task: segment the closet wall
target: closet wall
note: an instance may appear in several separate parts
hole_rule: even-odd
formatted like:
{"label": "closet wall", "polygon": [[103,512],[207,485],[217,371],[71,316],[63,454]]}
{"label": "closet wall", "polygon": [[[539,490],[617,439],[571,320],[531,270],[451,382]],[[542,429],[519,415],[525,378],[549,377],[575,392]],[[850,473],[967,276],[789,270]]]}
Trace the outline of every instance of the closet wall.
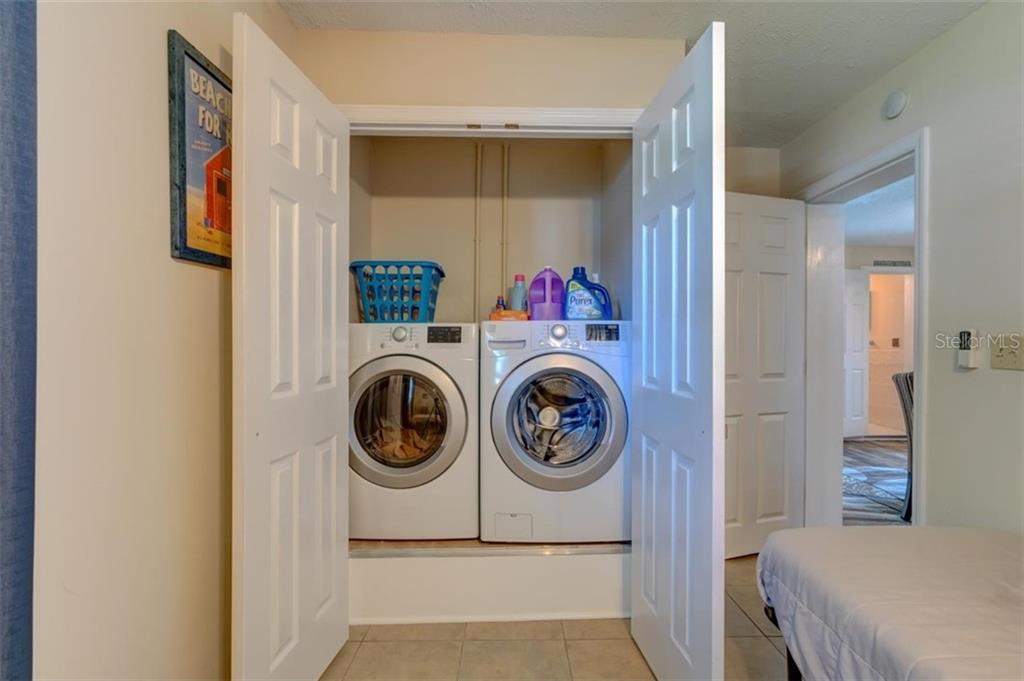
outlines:
{"label": "closet wall", "polygon": [[498,293],[505,293],[515,273],[525,273],[528,280],[547,264],[567,278],[576,264],[600,273],[616,299],[628,295],[630,247],[630,143],[625,140],[522,140],[378,137],[353,139],[351,245],[353,258],[434,260],[441,263],[446,272],[435,319],[446,323],[485,319]]}
{"label": "closet wall", "polygon": [[601,257],[601,267],[600,272],[602,283],[612,292],[616,309],[616,316],[621,319],[631,319],[632,227],[632,143],[627,140],[607,140],[602,145],[602,224],[600,249]]}
{"label": "closet wall", "polygon": [[[370,213],[371,205],[370,143],[367,137],[350,137],[350,260],[367,259],[371,257]],[[357,295],[355,287],[350,285],[350,321],[358,321]]]}

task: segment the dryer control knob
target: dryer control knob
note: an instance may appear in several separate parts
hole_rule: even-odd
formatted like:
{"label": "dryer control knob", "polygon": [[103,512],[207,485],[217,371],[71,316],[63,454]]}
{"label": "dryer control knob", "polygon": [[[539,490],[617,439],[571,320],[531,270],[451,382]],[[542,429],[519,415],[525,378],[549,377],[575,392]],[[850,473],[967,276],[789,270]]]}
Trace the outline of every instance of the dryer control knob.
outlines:
{"label": "dryer control knob", "polygon": [[409,333],[407,328],[402,326],[394,328],[392,332],[392,339],[397,342],[401,342],[405,341],[408,337]]}
{"label": "dryer control knob", "polygon": [[556,324],[551,327],[550,334],[553,339],[557,340],[561,340],[567,337],[568,333],[568,329],[565,325],[561,324]]}

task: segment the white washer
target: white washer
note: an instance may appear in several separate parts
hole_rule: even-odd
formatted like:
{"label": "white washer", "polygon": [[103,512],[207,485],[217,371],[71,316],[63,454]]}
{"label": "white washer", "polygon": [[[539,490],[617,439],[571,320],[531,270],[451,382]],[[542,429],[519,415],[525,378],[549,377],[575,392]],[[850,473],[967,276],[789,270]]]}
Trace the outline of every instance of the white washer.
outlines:
{"label": "white washer", "polygon": [[350,537],[362,539],[431,539],[474,538],[479,536],[478,363],[479,344],[476,324],[353,324],[350,328],[350,357],[351,361],[349,422],[350,502]]}
{"label": "white washer", "polygon": [[628,467],[628,410],[625,396],[629,390],[629,327],[627,322],[483,322],[481,340],[481,538],[486,541],[519,542],[569,542],[624,541],[630,538]]}

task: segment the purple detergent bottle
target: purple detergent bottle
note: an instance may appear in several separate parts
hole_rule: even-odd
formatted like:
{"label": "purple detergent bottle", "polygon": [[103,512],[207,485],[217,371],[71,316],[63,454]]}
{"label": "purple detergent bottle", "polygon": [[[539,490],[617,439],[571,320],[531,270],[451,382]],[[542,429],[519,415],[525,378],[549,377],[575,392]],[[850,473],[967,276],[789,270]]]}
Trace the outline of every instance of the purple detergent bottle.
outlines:
{"label": "purple detergent bottle", "polygon": [[564,295],[564,284],[562,279],[550,266],[546,266],[543,270],[536,275],[532,281],[529,290],[529,315],[531,320],[558,320],[562,318]]}

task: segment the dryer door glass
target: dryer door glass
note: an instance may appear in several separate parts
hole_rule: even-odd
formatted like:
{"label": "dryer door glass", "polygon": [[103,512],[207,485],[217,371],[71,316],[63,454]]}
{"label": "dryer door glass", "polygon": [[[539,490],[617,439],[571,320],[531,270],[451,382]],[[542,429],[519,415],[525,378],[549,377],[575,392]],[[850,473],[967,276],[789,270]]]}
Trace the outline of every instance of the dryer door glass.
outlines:
{"label": "dryer door glass", "polygon": [[555,468],[580,464],[593,454],[604,441],[609,422],[609,407],[602,390],[585,376],[573,371],[553,369],[534,376],[517,390],[510,404],[512,434],[522,451],[541,463]]}
{"label": "dryer door glass", "polygon": [[403,355],[390,355],[374,359],[357,369],[349,378],[349,460],[352,470],[370,483],[394,489],[410,488],[428,483],[444,473],[462,452],[467,434],[469,410],[461,393],[450,375],[435,364],[422,358]]}
{"label": "dryer door glass", "polygon": [[365,387],[356,405],[353,426],[357,438],[364,451],[381,464],[392,467],[405,468],[420,464],[436,454],[443,444],[448,427],[449,415],[445,397],[435,384],[426,378],[406,373],[395,373],[380,377]]}

